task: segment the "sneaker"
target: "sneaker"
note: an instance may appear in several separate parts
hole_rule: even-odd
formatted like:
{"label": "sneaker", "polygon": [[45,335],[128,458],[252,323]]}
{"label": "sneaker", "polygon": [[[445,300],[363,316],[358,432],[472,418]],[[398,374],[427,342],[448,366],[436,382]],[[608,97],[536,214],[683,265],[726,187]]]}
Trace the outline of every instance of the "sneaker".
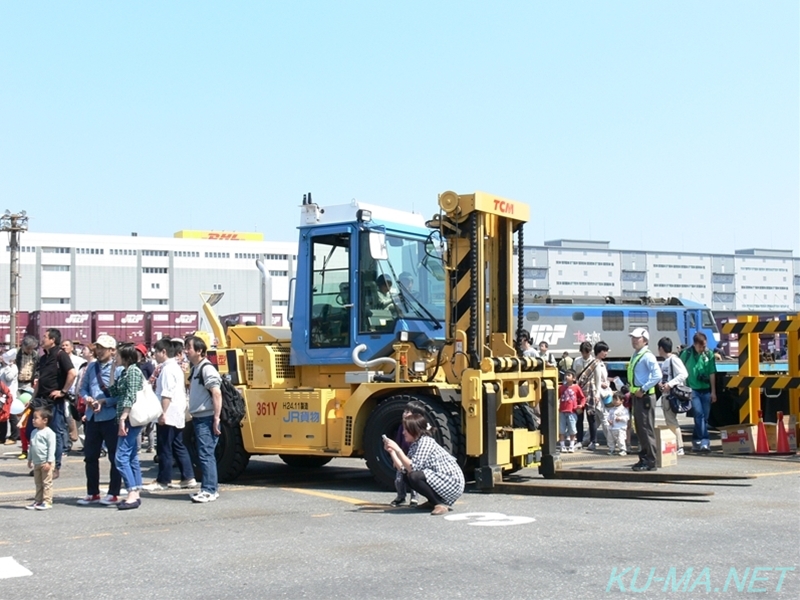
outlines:
{"label": "sneaker", "polygon": [[610,450],[606,453],[609,455],[614,455],[614,450]]}
{"label": "sneaker", "polygon": [[561,444],[559,448],[559,452],[563,453],[567,452],[566,446],[563,444]]}
{"label": "sneaker", "polygon": [[637,472],[642,471],[656,471],[657,467],[653,465],[643,464],[635,466],[632,469]]}
{"label": "sneaker", "polygon": [[22,451],[17,457],[19,460],[23,460],[27,459],[27,452]]}
{"label": "sneaker", "polygon": [[53,505],[51,504],[53,503],[43,502],[41,503],[40,503],[35,506],[35,510],[47,510],[52,509]]}
{"label": "sneaker", "polygon": [[172,483],[169,484],[169,488],[174,489],[192,489],[198,487],[197,481],[194,478],[186,480],[181,480],[178,484]]}
{"label": "sneaker", "polygon": [[568,447],[567,450],[568,453],[574,453],[575,449],[575,446],[572,445]]}
{"label": "sneaker", "polygon": [[701,453],[710,453],[711,451],[710,447],[706,446],[704,446],[699,449],[700,454]]}
{"label": "sneaker", "polygon": [[16,443],[16,441],[14,440],[8,439],[3,443],[6,445],[15,445]]}
{"label": "sneaker", "polygon": [[627,452],[623,450],[622,449],[619,453],[620,456],[627,456]]}
{"label": "sneaker", "polygon": [[82,506],[86,506],[100,502],[101,497],[98,493],[94,495],[87,495],[82,498],[77,500],[77,504]]}
{"label": "sneaker", "polygon": [[116,505],[120,501],[118,496],[108,494],[100,499],[99,503],[103,505],[108,506]]}
{"label": "sneaker", "polygon": [[684,456],[685,454],[684,450],[683,448],[679,448],[677,451],[677,456]]}
{"label": "sneaker", "polygon": [[394,500],[390,502],[390,506],[397,507],[403,505],[405,502],[405,497],[401,497],[399,496],[394,499]]}
{"label": "sneaker", "polygon": [[416,507],[418,504],[418,500],[415,498],[411,498],[409,505],[412,507]]}
{"label": "sneaker", "polygon": [[35,510],[38,505],[38,503],[34,502],[29,505],[27,505],[26,504],[25,509],[30,510]]}
{"label": "sneaker", "polygon": [[596,445],[595,442],[591,442],[588,447],[588,450],[593,451],[596,449]]}
{"label": "sneaker", "polygon": [[191,496],[191,501],[198,503],[207,503],[215,501],[219,496],[218,492],[212,493],[205,491],[200,492]]}
{"label": "sneaker", "polygon": [[149,492],[164,491],[169,489],[170,487],[169,485],[165,484],[155,481],[155,482],[142,486],[142,489]]}
{"label": "sneaker", "polygon": [[122,487],[118,495],[121,496],[126,496],[128,495],[128,491],[126,488]]}

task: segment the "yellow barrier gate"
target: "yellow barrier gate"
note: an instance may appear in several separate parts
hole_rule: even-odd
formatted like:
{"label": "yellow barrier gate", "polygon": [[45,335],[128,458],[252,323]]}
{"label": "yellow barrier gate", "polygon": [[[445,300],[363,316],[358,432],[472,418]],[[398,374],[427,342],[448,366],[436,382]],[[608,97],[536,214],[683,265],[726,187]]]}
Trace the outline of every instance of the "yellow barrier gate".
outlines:
{"label": "yellow barrier gate", "polygon": [[[800,423],[800,313],[781,321],[758,321],[757,316],[746,316],[736,322],[723,325],[722,332],[726,334],[739,334],[739,374],[728,381],[725,387],[738,388],[739,396],[743,403],[740,409],[739,423],[757,423],[761,404],[760,390],[772,391],[789,390],[789,414],[794,415]],[[788,366],[788,374],[784,376],[761,375],[759,360],[759,334],[774,334],[783,333],[787,334]]]}

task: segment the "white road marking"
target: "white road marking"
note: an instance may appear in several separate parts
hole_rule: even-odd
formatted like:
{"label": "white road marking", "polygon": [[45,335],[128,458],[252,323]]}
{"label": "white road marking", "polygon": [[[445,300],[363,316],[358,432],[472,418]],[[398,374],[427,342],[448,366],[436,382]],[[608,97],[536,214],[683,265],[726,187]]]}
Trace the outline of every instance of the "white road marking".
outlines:
{"label": "white road marking", "polygon": [[0,557],[0,579],[6,579],[16,577],[31,576],[32,572],[18,563],[13,557]]}
{"label": "white road marking", "polygon": [[444,519],[450,521],[469,521],[468,525],[475,526],[505,526],[527,524],[535,521],[533,517],[509,516],[502,513],[488,512],[474,512],[445,516]]}

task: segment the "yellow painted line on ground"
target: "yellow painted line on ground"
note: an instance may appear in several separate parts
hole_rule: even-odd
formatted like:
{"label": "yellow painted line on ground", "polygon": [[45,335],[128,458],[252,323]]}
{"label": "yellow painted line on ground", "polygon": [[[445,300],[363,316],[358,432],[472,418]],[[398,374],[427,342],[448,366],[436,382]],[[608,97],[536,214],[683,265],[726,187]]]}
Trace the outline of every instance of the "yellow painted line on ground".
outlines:
{"label": "yellow painted line on ground", "polygon": [[[76,487],[52,489],[54,494],[62,492],[69,492],[80,491],[85,490],[85,486],[79,486],[81,487]],[[29,491],[35,491],[34,486],[30,486],[30,490],[28,489],[21,490],[8,492],[0,492],[0,496],[5,496],[18,495],[21,493],[26,493]]]}
{"label": "yellow painted line on ground", "polygon": [[296,488],[286,488],[282,487],[281,490],[303,494],[333,500],[344,502],[356,505],[368,505],[373,503],[350,497],[332,494],[311,490]]}
{"label": "yellow painted line on ground", "polygon": [[800,469],[795,469],[791,470],[775,472],[761,473],[751,474],[756,478],[777,476],[784,475],[800,475]]}

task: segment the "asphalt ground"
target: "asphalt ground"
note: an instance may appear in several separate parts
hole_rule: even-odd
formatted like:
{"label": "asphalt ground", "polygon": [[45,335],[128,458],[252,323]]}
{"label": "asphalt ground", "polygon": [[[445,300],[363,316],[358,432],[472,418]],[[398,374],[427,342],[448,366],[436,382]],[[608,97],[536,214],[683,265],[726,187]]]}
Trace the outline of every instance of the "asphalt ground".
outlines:
{"label": "asphalt ground", "polygon": [[[75,503],[85,492],[81,454],[71,453],[55,486],[55,509],[44,512],[22,510],[33,497],[33,479],[10,445],[0,459],[0,598],[12,600],[33,597],[72,598],[410,598],[643,598],[731,596],[761,592],[766,597],[800,598],[800,460],[796,457],[726,457],[717,449],[709,456],[685,456],[668,472],[698,475],[749,475],[751,479],[696,481],[669,484],[596,481],[563,481],[563,486],[591,492],[601,486],[714,492],[709,496],[642,500],[599,497],[532,496],[521,493],[490,494],[468,490],[447,517],[433,517],[422,510],[387,506],[395,494],[378,489],[361,460],[339,459],[312,473],[290,469],[274,457],[255,457],[240,481],[222,485],[219,501],[205,505],[192,504],[184,490],[145,495],[141,509],[123,512],[98,505],[83,508]],[[565,457],[564,469],[630,474],[631,457],[615,457],[584,451]],[[533,469],[516,474],[522,493],[533,487],[559,484],[539,478]],[[142,453],[146,481],[156,476],[152,455]],[[20,567],[33,575],[11,577]]]}

